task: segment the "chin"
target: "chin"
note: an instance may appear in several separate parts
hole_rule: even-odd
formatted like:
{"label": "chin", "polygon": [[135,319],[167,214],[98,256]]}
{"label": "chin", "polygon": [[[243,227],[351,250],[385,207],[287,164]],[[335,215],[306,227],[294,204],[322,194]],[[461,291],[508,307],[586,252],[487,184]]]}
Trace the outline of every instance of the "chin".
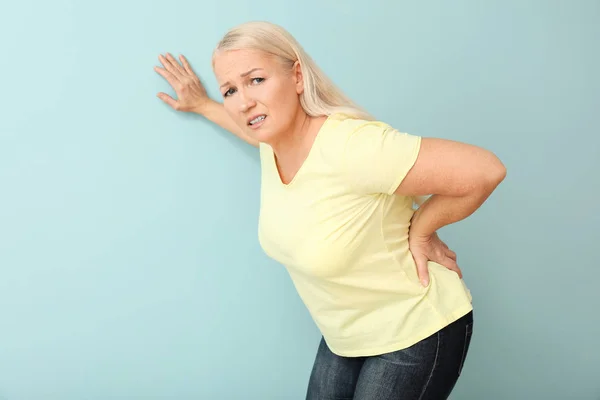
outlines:
{"label": "chin", "polygon": [[251,137],[257,140],[257,141],[269,144],[275,142],[280,135],[268,129],[260,128],[256,130],[251,129],[247,129],[247,134]]}
{"label": "chin", "polygon": [[276,136],[271,134],[268,132],[251,132],[252,137],[259,141],[260,142],[270,144],[274,142],[276,137]]}

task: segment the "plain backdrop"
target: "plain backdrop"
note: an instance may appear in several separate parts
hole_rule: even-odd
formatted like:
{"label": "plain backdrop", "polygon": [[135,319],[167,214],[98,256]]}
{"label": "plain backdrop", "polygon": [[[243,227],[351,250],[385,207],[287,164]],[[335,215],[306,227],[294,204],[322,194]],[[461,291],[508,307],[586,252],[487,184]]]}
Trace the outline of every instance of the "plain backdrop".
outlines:
{"label": "plain backdrop", "polygon": [[144,2],[140,0],[70,1],[5,1],[0,7],[1,68],[0,183],[0,400],[214,399],[233,400],[302,399],[320,336],[283,267],[265,256],[257,241],[260,174],[258,151],[200,117],[171,111],[155,94],[171,88],[153,69],[161,53],[185,54],[213,97],[219,96],[210,63],[211,51],[228,28],[249,20],[269,20],[287,28],[340,87],[375,116],[408,133],[465,141],[493,150],[508,167],[507,179],[477,213],[465,221],[441,230],[440,235],[456,252],[474,299],[476,324],[470,355],[452,400],[600,399],[598,338],[600,334],[599,246],[600,146],[600,2],[591,0],[383,1],[305,0],[301,2],[258,0]]}

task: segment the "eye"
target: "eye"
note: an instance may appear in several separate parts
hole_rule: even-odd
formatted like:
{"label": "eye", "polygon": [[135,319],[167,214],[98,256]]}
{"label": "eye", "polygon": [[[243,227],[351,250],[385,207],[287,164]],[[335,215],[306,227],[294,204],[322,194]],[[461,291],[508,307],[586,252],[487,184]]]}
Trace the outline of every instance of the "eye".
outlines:
{"label": "eye", "polygon": [[224,94],[223,92],[223,97],[227,97],[233,94],[234,89],[232,88],[228,89]]}
{"label": "eye", "polygon": [[258,84],[262,83],[265,79],[260,77],[255,77],[257,78],[253,78],[252,81],[253,83]]}

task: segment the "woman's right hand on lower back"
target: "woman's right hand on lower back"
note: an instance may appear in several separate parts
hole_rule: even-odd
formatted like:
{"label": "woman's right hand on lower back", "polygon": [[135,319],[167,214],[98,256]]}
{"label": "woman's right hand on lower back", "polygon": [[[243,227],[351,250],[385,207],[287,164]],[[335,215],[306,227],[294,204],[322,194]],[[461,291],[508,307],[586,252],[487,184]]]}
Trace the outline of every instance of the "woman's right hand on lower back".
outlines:
{"label": "woman's right hand on lower back", "polygon": [[409,247],[416,265],[419,279],[424,287],[428,286],[430,281],[428,267],[428,262],[433,261],[455,272],[462,280],[462,271],[458,266],[456,253],[449,248],[439,237],[436,232],[429,236],[418,236],[412,235],[409,231]]}
{"label": "woman's right hand on lower back", "polygon": [[170,54],[166,52],[166,56],[159,55],[159,59],[164,68],[158,67],[154,68],[156,72],[163,76],[176,92],[177,100],[167,94],[162,92],[158,93],[157,96],[176,111],[195,112],[201,114],[203,109],[211,100],[208,96],[204,87],[184,56],[180,55],[181,64]]}

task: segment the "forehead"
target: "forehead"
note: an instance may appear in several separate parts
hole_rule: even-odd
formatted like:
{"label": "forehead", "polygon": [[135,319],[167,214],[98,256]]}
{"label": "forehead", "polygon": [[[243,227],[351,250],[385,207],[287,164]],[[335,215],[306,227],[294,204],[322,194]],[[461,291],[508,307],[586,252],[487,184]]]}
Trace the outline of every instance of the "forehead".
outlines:
{"label": "forehead", "polygon": [[239,79],[241,74],[255,68],[261,68],[267,70],[272,70],[276,66],[275,60],[266,53],[257,50],[241,49],[240,50],[220,51],[216,51],[214,58],[214,72],[217,79],[220,82]]}

